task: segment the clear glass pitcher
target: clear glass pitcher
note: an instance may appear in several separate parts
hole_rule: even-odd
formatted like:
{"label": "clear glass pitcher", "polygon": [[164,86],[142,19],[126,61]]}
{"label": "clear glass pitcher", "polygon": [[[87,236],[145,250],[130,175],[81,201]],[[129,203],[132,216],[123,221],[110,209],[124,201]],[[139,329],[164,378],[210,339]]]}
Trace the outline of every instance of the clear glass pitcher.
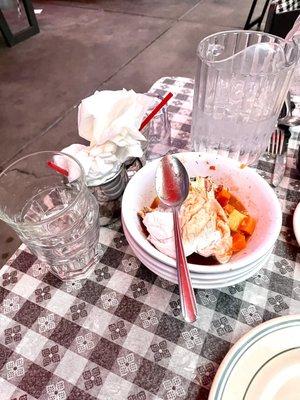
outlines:
{"label": "clear glass pitcher", "polygon": [[260,156],[266,149],[287,93],[298,57],[298,46],[294,43],[288,43],[283,39],[263,32],[243,31],[227,31],[217,33],[207,37],[200,42],[197,51],[198,63],[195,81],[192,127],[192,138],[194,150],[216,152],[237,159],[246,164],[255,164]]}

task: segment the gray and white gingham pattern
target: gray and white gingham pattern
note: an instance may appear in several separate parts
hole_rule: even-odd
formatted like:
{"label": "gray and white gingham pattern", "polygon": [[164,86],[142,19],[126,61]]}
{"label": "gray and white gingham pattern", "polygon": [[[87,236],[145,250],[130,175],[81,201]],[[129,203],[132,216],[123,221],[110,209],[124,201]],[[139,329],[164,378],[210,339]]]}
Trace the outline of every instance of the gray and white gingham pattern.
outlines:
{"label": "gray and white gingham pattern", "polygon": [[[0,400],[95,400],[152,400],[156,399],[173,400],[205,400],[218,366],[231,346],[245,333],[262,322],[280,316],[300,312],[300,253],[292,231],[292,214],[300,197],[300,181],[295,168],[295,154],[300,141],[299,134],[293,134],[289,142],[287,169],[283,180],[277,191],[283,210],[283,227],[270,260],[256,275],[242,283],[219,290],[197,290],[196,295],[200,318],[193,324],[188,324],[181,318],[178,287],[160,278],[145,268],[135,256],[127,243],[119,222],[100,230],[100,263],[86,280],[63,283],[49,272],[46,267],[23,244],[1,270],[0,283]],[[170,90],[174,95],[169,108],[174,148],[181,150],[187,149],[189,145],[193,88],[193,81],[185,78],[162,78],[152,86],[151,91],[163,95]],[[264,154],[259,163],[258,171],[269,182],[274,161]]]}
{"label": "gray and white gingham pattern", "polygon": [[276,1],[272,1],[276,4],[276,13],[278,14],[286,12],[300,10],[300,1],[298,0],[274,0]]}

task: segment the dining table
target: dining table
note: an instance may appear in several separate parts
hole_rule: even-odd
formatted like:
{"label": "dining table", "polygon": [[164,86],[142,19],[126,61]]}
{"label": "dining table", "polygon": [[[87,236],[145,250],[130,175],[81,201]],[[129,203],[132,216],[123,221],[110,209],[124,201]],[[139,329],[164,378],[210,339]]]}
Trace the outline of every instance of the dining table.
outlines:
{"label": "dining table", "polygon": [[[300,177],[295,165],[300,136],[297,131],[293,131],[288,142],[286,172],[280,184],[275,190],[282,207],[282,229],[269,259],[262,269],[249,279],[229,287],[195,290],[198,313],[197,322],[189,323],[182,319],[178,286],[159,277],[142,265],[126,241],[120,220],[100,229],[99,248],[99,262],[86,279],[63,282],[50,272],[46,264],[40,262],[23,243],[0,270],[0,400],[95,400],[152,400],[156,399],[175,400],[204,400],[208,398],[210,388],[218,367],[229,350],[245,333],[263,322],[280,316],[300,313],[300,252],[292,228],[293,211],[300,200]],[[153,84],[148,92],[162,96],[169,92],[174,93],[168,107],[172,139],[172,152],[191,150],[191,133],[192,105],[194,80],[183,77],[163,77]],[[255,170],[270,184],[274,168],[274,158],[266,153],[260,159]],[[159,152],[159,136],[155,142]]]}

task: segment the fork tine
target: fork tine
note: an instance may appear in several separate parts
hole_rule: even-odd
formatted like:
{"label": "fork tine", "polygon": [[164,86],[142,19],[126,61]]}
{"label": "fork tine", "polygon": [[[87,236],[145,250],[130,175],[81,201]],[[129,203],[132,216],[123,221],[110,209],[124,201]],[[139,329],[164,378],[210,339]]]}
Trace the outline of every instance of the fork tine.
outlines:
{"label": "fork tine", "polygon": [[285,136],[283,131],[281,129],[280,131],[280,143],[279,154],[282,154],[284,142]]}
{"label": "fork tine", "polygon": [[271,146],[272,134],[271,136],[268,144],[267,151],[269,154],[271,150]]}
{"label": "fork tine", "polygon": [[270,139],[268,147],[268,151],[271,155],[272,138],[273,134],[272,132]]}
{"label": "fork tine", "polygon": [[272,137],[272,141],[271,145],[272,143],[272,147],[271,154],[274,155],[275,155],[276,137],[276,132],[273,132]]}
{"label": "fork tine", "polygon": [[276,155],[277,140],[277,131],[276,129],[274,136],[274,150],[273,154]]}
{"label": "fork tine", "polygon": [[279,154],[280,140],[280,131],[277,127],[276,132],[276,148],[275,153],[276,155]]}

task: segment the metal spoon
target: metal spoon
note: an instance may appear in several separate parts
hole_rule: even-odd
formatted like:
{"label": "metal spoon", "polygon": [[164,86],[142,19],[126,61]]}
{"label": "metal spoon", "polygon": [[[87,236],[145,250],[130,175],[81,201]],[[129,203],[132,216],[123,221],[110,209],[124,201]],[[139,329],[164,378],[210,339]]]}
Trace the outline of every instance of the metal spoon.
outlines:
{"label": "metal spoon", "polygon": [[182,314],[185,320],[189,322],[194,322],[197,317],[197,310],[195,296],[192,286],[189,272],[183,247],[179,222],[178,209],[187,197],[189,190],[189,178],[186,170],[182,163],[177,158],[170,155],[165,155],[160,161],[156,173],[156,191],[159,198],[166,206],[171,207],[173,212],[174,230],[176,254],[176,260],[178,280],[181,303]]}
{"label": "metal spoon", "polygon": [[290,127],[296,126],[300,125],[300,118],[292,115],[291,101],[290,92],[288,92],[287,95],[285,102],[286,106],[286,116],[282,118],[278,119],[278,125],[284,125]]}

